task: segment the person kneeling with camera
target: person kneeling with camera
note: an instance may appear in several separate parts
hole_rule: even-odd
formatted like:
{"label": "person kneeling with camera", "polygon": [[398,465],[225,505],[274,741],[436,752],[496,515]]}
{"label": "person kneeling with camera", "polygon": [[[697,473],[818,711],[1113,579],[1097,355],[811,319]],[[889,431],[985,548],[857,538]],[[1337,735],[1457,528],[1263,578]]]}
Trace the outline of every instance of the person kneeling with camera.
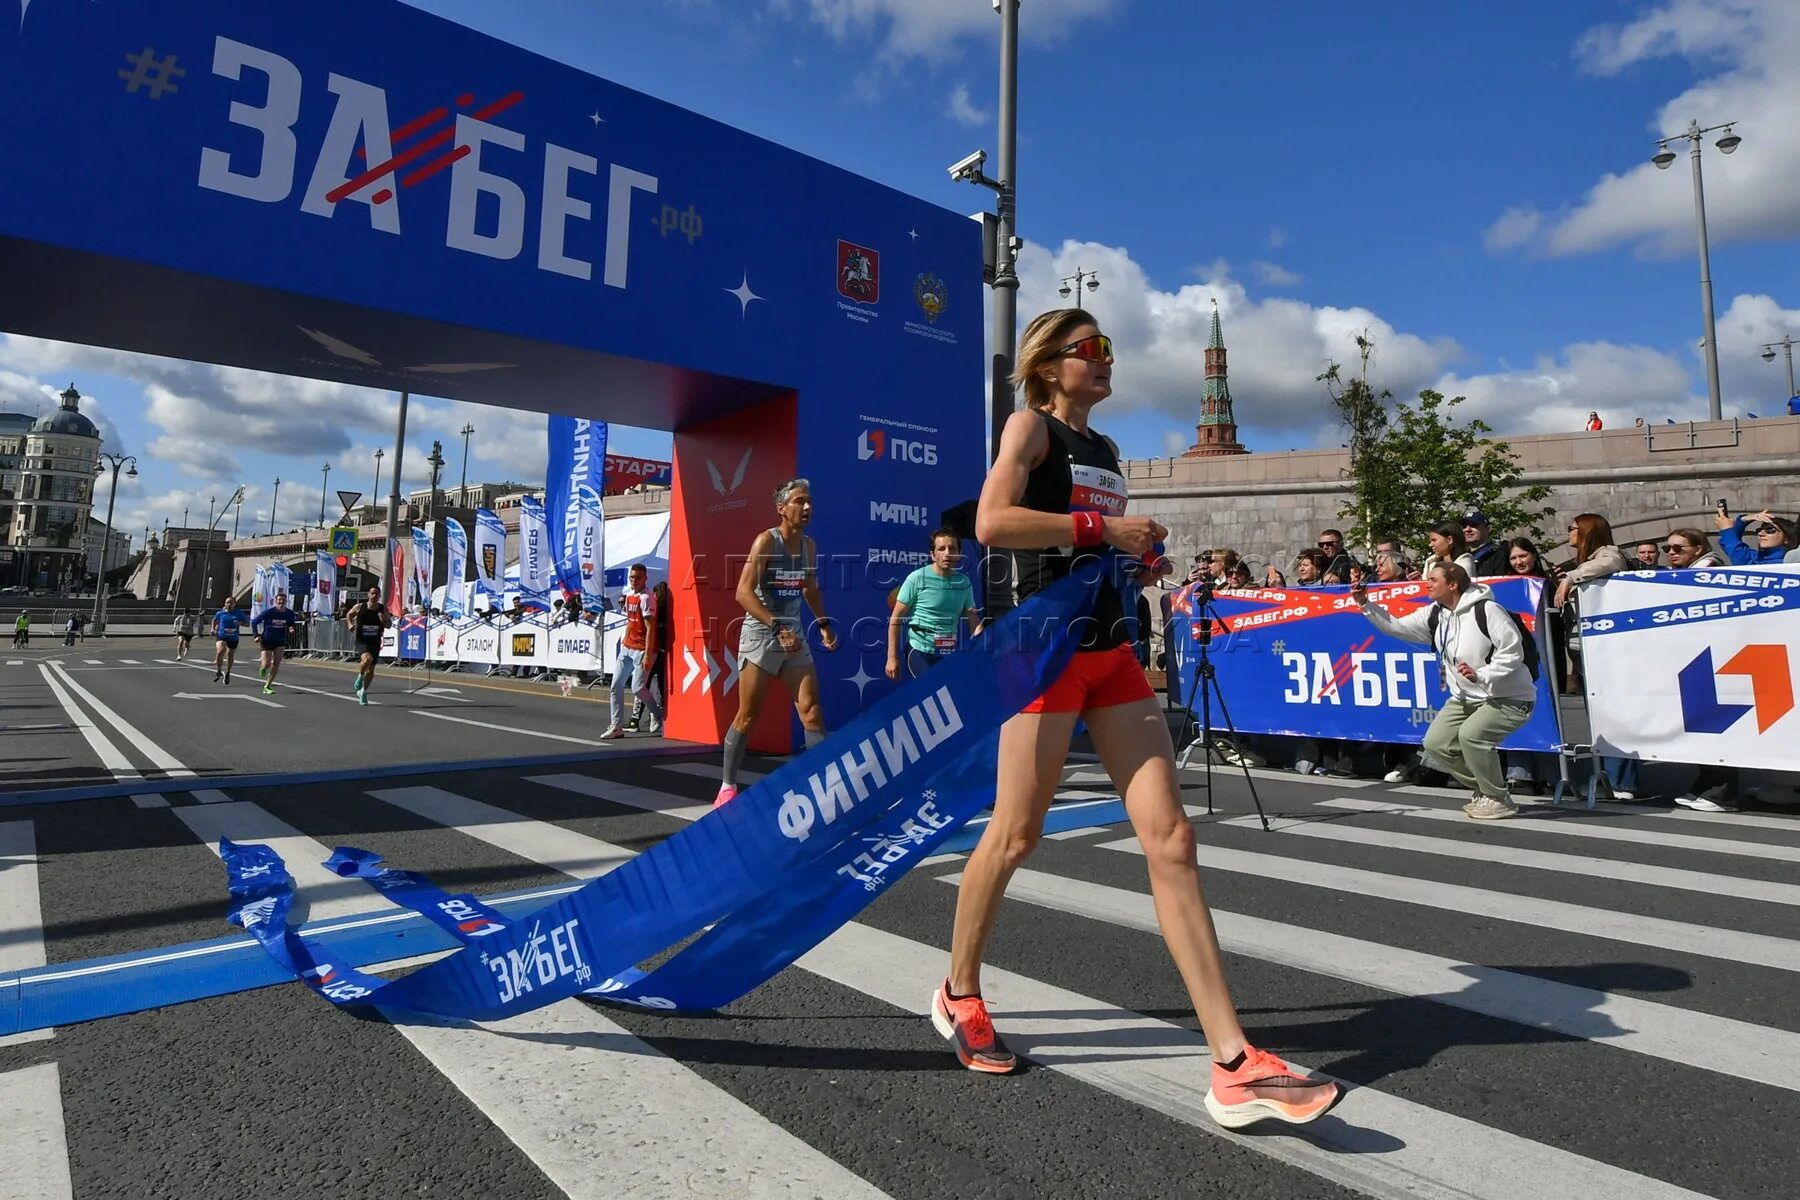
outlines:
{"label": "person kneeling with camera", "polygon": [[1537,690],[1526,657],[1526,635],[1518,618],[1492,597],[1488,588],[1473,585],[1466,571],[1452,562],[1433,565],[1424,580],[1432,604],[1397,618],[1370,601],[1361,570],[1352,573],[1351,596],[1361,611],[1381,632],[1408,641],[1432,645],[1444,670],[1449,697],[1437,713],[1424,739],[1424,748],[1474,794],[1463,810],[1472,819],[1493,820],[1515,816],[1518,810],[1510,799],[1497,746],[1530,718]]}

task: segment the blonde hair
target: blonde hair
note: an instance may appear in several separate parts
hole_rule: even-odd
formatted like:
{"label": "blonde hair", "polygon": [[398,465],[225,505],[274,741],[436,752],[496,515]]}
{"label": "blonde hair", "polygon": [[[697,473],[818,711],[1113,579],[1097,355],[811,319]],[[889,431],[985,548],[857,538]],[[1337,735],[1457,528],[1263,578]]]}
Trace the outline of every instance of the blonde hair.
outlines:
{"label": "blonde hair", "polygon": [[1054,359],[1056,352],[1068,344],[1068,331],[1085,324],[1098,327],[1098,323],[1090,313],[1080,308],[1048,310],[1037,316],[1028,324],[1021,337],[1011,381],[1014,387],[1024,389],[1026,407],[1034,411],[1044,409],[1051,404],[1050,386],[1038,375],[1039,368]]}

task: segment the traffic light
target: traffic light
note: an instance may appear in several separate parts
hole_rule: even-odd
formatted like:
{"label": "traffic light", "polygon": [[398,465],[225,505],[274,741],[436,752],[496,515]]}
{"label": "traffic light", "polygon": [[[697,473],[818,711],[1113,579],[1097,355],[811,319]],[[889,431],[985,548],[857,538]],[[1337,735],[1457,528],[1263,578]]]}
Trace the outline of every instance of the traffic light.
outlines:
{"label": "traffic light", "polygon": [[339,554],[335,560],[336,566],[340,569],[347,567],[349,560],[347,556]]}

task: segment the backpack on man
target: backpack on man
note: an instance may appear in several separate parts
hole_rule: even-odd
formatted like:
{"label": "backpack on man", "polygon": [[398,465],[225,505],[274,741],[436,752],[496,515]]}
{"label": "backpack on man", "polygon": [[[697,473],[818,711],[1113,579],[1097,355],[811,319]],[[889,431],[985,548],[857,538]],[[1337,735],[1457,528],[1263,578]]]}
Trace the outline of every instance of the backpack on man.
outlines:
{"label": "backpack on man", "polygon": [[[1541,668],[1539,649],[1535,637],[1528,631],[1519,615],[1496,602],[1483,598],[1477,602],[1474,611],[1475,621],[1480,632],[1489,642],[1489,649],[1486,661],[1491,662],[1493,655],[1493,642],[1486,616],[1486,608],[1491,604],[1506,615],[1521,636],[1523,661],[1534,683],[1539,680]],[[1445,609],[1434,604],[1428,618],[1428,629],[1434,643],[1441,616]]]}

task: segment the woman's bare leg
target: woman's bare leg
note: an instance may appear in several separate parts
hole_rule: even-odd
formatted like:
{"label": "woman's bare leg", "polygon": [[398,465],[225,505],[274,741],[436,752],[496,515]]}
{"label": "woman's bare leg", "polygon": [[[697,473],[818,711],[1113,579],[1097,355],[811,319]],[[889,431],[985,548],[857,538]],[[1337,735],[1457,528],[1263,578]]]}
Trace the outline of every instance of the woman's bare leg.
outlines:
{"label": "woman's bare leg", "polygon": [[1188,990],[1214,1061],[1229,1062],[1247,1045],[1226,981],[1215,929],[1199,878],[1193,828],[1182,808],[1170,736],[1157,702],[1146,700],[1094,710],[1085,714],[1091,738],[1124,804],[1146,856],[1151,888],[1160,930]]}
{"label": "woman's bare leg", "polygon": [[1011,876],[1037,846],[1045,815],[1057,789],[1077,717],[1075,713],[1021,713],[1009,719],[1001,729],[998,754],[999,770],[992,817],[964,869],[956,907],[948,983],[954,995],[978,993],[981,960],[1000,903]]}

